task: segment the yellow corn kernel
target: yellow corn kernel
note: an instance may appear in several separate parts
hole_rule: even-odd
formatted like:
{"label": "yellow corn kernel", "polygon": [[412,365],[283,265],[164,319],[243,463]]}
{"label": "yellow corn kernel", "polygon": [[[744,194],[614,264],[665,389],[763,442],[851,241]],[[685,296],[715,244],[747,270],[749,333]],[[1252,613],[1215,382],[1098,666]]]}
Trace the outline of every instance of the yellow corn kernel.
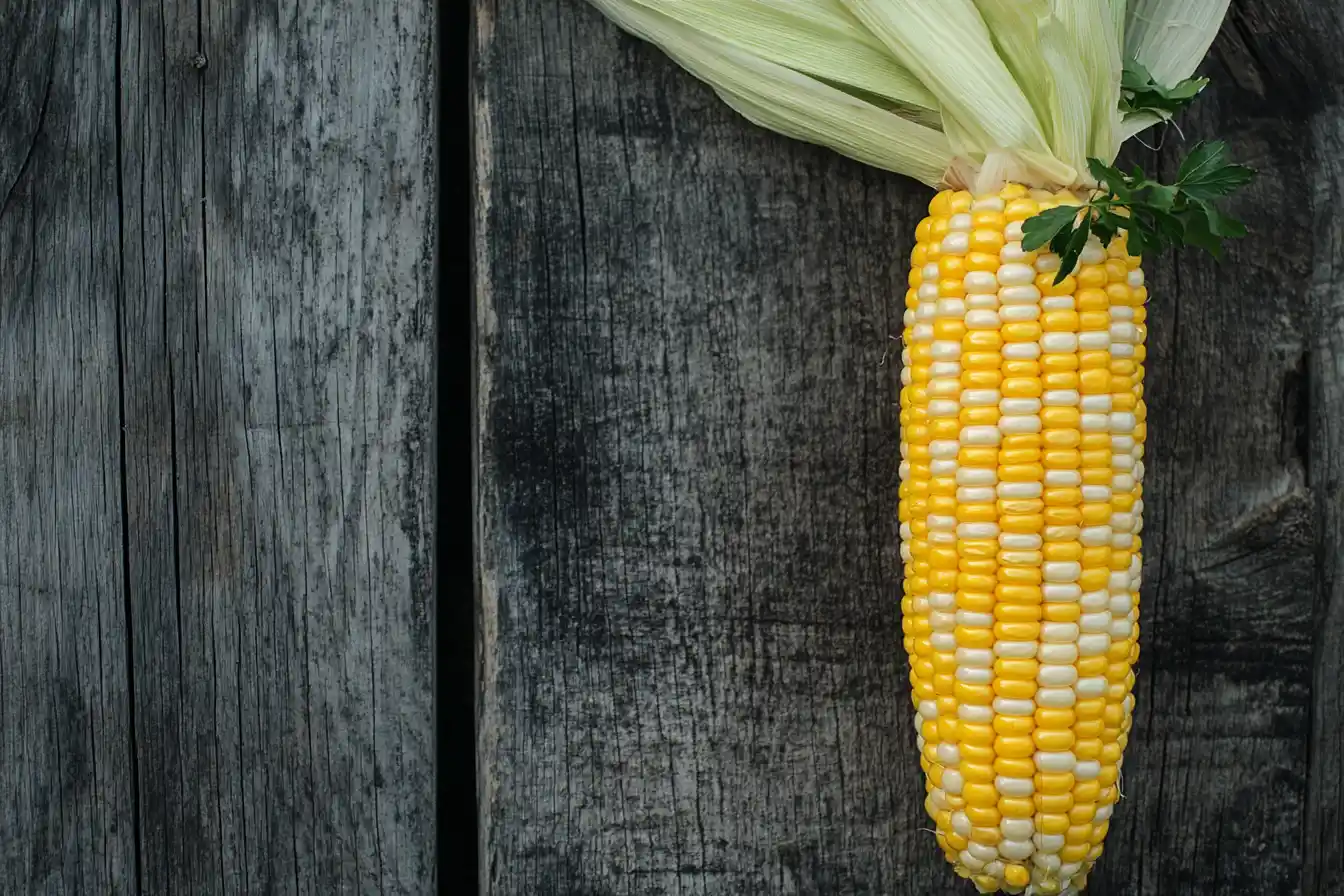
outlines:
{"label": "yellow corn kernel", "polygon": [[1042,332],[1041,325],[1035,321],[1019,321],[1002,325],[999,329],[1005,342],[1027,342],[1039,340]]}
{"label": "yellow corn kernel", "polygon": [[1025,197],[1009,199],[1004,212],[1005,217],[1009,222],[1025,220],[1036,215],[1040,210],[1039,204],[1034,200]]}
{"label": "yellow corn kernel", "polygon": [[993,766],[996,774],[1008,777],[1031,778],[1035,771],[1035,762],[1031,757],[1021,758],[1008,757],[999,755],[994,761]]}
{"label": "yellow corn kernel", "polygon": [[1073,388],[1076,381],[1076,376],[1073,372],[1079,368],[1079,361],[1077,356],[1065,353],[1050,353],[1043,356],[1040,362],[1040,367],[1045,373],[1042,379],[1043,385],[1049,388]]}
{"label": "yellow corn kernel", "polygon": [[1077,283],[1080,288],[1104,288],[1108,280],[1108,272],[1106,267],[1095,265],[1086,265],[1080,267],[1077,274]]}
{"label": "yellow corn kernel", "polygon": [[1071,773],[1040,773],[1035,776],[1034,784],[1037,791],[1043,794],[1052,794],[1073,793],[1075,801],[1079,799],[1078,795],[1075,789],[1075,779]]}
{"label": "yellow corn kernel", "polygon": [[969,839],[973,842],[979,843],[989,846],[997,846],[1003,839],[1001,831],[997,828],[989,827],[973,827]]}
{"label": "yellow corn kernel", "polygon": [[1102,749],[1102,741],[1098,738],[1080,738],[1075,743],[1073,750],[1075,757],[1079,760],[1100,760]]}
{"label": "yellow corn kernel", "polygon": [[1021,865],[1014,864],[1005,866],[1003,873],[1003,881],[1009,886],[1017,888],[1026,886],[1031,880],[1031,875],[1025,866]]}
{"label": "yellow corn kernel", "polygon": [[1002,370],[1005,377],[1036,377],[1040,375],[1041,367],[1037,361],[1025,359],[1004,359],[1002,363]]}
{"label": "yellow corn kernel", "polygon": [[1035,281],[1043,296],[1061,296],[1073,294],[1077,288],[1077,279],[1072,275],[1068,276],[1058,283],[1055,283],[1055,274],[1049,273],[1043,273],[1038,275]]}
{"label": "yellow corn kernel", "polygon": [[1096,802],[1100,795],[1101,787],[1100,783],[1095,780],[1077,782],[1072,789],[1073,796],[1076,803],[1091,803]]}
{"label": "yellow corn kernel", "polygon": [[1030,604],[999,602],[994,606],[993,615],[997,621],[1006,622],[1036,622],[1040,620],[1042,615],[1042,607],[1038,604]]}
{"label": "yellow corn kernel", "polygon": [[[963,779],[967,782],[991,783],[995,779],[991,765],[966,761],[959,766]],[[963,743],[959,746],[963,747],[967,744]]]}
{"label": "yellow corn kernel", "polygon": [[1071,793],[1052,794],[1042,793],[1035,793],[1034,799],[1037,810],[1042,814],[1055,814],[1067,812],[1075,804]]}
{"label": "yellow corn kernel", "polygon": [[976,230],[969,239],[970,248],[976,252],[987,253],[997,253],[1001,251],[1006,242],[1003,233],[986,230]]}
{"label": "yellow corn kernel", "polygon": [[999,824],[1001,816],[996,806],[989,806],[969,805],[963,810],[974,826],[994,826]]}
{"label": "yellow corn kernel", "polygon": [[965,257],[967,270],[974,271],[997,271],[1001,263],[997,249],[993,252],[970,251]]}
{"label": "yellow corn kernel", "polygon": [[998,754],[1010,758],[1025,758],[1034,754],[1036,750],[1031,738],[1022,736],[1000,736],[995,743],[995,749]]}
{"label": "yellow corn kernel", "polygon": [[1045,607],[1043,613],[1043,621],[1058,623],[1075,623],[1081,618],[1081,610],[1078,603],[1053,603]]}
{"label": "yellow corn kernel", "polygon": [[1033,731],[1032,737],[1038,749],[1053,752],[1058,752],[1070,749],[1075,744],[1075,735],[1071,729],[1056,729],[1038,728]]}
{"label": "yellow corn kernel", "polygon": [[1063,542],[1053,542],[1043,546],[1043,552],[1046,560],[1053,562],[1073,562],[1081,560],[1084,550],[1080,542],[1074,541],[1065,541]]}
{"label": "yellow corn kernel", "polygon": [[938,291],[940,297],[953,298],[960,298],[965,296],[966,294],[963,282],[960,276],[954,276],[952,277],[946,277],[938,281]]}
{"label": "yellow corn kernel", "polygon": [[1070,826],[1070,819],[1066,814],[1050,813],[1041,813],[1036,816],[1036,827],[1041,833],[1051,835],[1063,835]]}
{"label": "yellow corn kernel", "polygon": [[1038,447],[1005,447],[999,451],[998,464],[1006,466],[1028,464],[1032,464],[1039,460],[1041,452]]}
{"label": "yellow corn kernel", "polygon": [[1080,862],[1084,860],[1089,850],[1089,842],[1086,841],[1080,844],[1076,844],[1068,843],[1060,850],[1059,855],[1062,861],[1071,863],[1076,862]]}
{"label": "yellow corn kernel", "polygon": [[1015,716],[997,715],[994,720],[993,730],[1004,736],[1030,736],[1035,727],[1032,718],[1028,716]]}
{"label": "yellow corn kernel", "polygon": [[992,784],[971,783],[963,786],[962,795],[969,806],[995,806],[998,800],[998,793],[996,787]]}

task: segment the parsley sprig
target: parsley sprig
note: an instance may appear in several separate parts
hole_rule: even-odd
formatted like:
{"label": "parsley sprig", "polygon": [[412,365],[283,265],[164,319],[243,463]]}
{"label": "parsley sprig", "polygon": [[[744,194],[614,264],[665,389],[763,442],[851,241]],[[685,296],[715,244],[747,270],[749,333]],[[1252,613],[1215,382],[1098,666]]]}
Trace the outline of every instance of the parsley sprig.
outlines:
{"label": "parsley sprig", "polygon": [[1062,259],[1054,283],[1059,284],[1072,272],[1091,235],[1107,246],[1122,229],[1125,233],[1129,255],[1155,254],[1183,245],[1195,245],[1220,258],[1222,239],[1246,235],[1245,225],[1215,208],[1212,202],[1248,183],[1255,174],[1249,167],[1232,163],[1225,143],[1218,141],[1196,143],[1181,164],[1175,184],[1165,185],[1149,178],[1137,164],[1129,175],[1094,158],[1089,160],[1089,171],[1101,187],[1083,206],[1062,205],[1045,211],[1023,222],[1022,248],[1031,252],[1046,245]]}
{"label": "parsley sprig", "polygon": [[1126,60],[1122,71],[1120,111],[1127,116],[1146,112],[1155,114],[1163,119],[1168,119],[1195,99],[1209,83],[1208,78],[1188,78],[1168,88],[1155,81],[1148,69],[1135,59],[1131,58]]}

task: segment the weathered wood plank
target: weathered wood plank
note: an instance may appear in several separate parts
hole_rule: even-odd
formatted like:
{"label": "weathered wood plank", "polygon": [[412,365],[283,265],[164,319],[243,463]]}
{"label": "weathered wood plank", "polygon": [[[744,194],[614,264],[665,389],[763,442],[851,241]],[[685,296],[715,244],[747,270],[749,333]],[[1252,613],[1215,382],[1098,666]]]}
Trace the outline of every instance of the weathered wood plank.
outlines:
{"label": "weathered wood plank", "polygon": [[1344,205],[1344,106],[1334,104],[1317,113],[1312,123],[1315,199],[1312,222],[1314,252],[1310,284],[1312,337],[1309,343],[1308,368],[1311,378],[1310,442],[1312,455],[1311,474],[1320,539],[1316,555],[1320,585],[1314,617],[1315,670],[1311,713],[1313,733],[1309,754],[1309,794],[1303,834],[1304,894],[1344,894],[1344,564],[1344,495],[1340,494],[1344,476],[1344,221],[1339,214]]}
{"label": "weathered wood plank", "polygon": [[[1303,892],[1315,857],[1303,846],[1310,824],[1312,709],[1319,576],[1315,559],[1324,544],[1312,488],[1311,317],[1306,288],[1314,262],[1309,233],[1311,161],[1299,139],[1321,87],[1301,80],[1302,62],[1265,40],[1275,28],[1299,35],[1308,33],[1300,12],[1286,4],[1244,3],[1232,11],[1206,68],[1214,84],[1185,118],[1186,133],[1226,138],[1235,156],[1258,168],[1259,178],[1232,203],[1255,233],[1230,247],[1224,265],[1191,251],[1151,265],[1148,480],[1145,484],[1145,558],[1137,716],[1123,779],[1125,796],[1092,888],[1099,893],[1166,892],[1193,893]],[[1177,144],[1163,148],[1161,170],[1175,176]],[[1312,43],[1295,38],[1295,54],[1312,55]]]}
{"label": "weathered wood plank", "polygon": [[117,131],[115,13],[104,4],[28,2],[0,4],[0,360],[0,893],[135,893],[134,779],[122,556],[121,461],[116,330],[118,282]]}
{"label": "weathered wood plank", "polygon": [[[496,894],[960,893],[925,832],[896,614],[894,381],[882,358],[898,326],[905,254],[924,190],[748,126],[655,50],[621,35],[578,0],[526,5],[476,2],[477,309],[481,618],[482,892]],[[1150,447],[1138,712],[1117,812],[1091,893],[1340,892],[1344,641],[1333,561],[1343,549],[1336,505],[1340,432],[1324,415],[1338,393],[1337,233],[1329,173],[1338,169],[1338,86],[1319,79],[1341,17],[1328,3],[1239,3],[1208,64],[1217,81],[1184,125],[1188,133],[1223,135],[1262,175],[1236,205],[1256,233],[1220,266],[1191,252],[1150,263]],[[1143,159],[1174,174],[1175,147]]]}
{"label": "weathered wood plank", "polygon": [[[1313,732],[1309,753],[1309,794],[1303,834],[1304,893],[1310,896],[1341,896],[1344,892],[1344,493],[1344,312],[1344,81],[1331,66],[1297,67],[1300,79],[1308,73],[1329,72],[1334,81],[1315,85],[1317,102],[1311,107],[1308,122],[1310,164],[1305,179],[1311,199],[1309,227],[1313,252],[1308,277],[1308,351],[1306,369],[1310,379],[1307,437],[1310,448],[1309,480],[1315,494],[1314,508],[1319,535],[1315,559],[1319,579],[1314,619],[1315,663],[1311,715]],[[1302,16],[1311,26],[1316,62],[1332,57],[1344,36],[1344,15],[1337,10],[1331,15]]]}
{"label": "weathered wood plank", "polygon": [[0,5],[0,614],[0,891],[22,893],[428,893],[434,888],[430,442],[435,230],[433,7],[362,3],[333,8],[182,2],[100,4],[71,2]]}
{"label": "weathered wood plank", "polygon": [[[1261,612],[1279,615],[1291,606],[1295,615],[1308,608],[1309,668],[1308,737],[1286,769],[1283,759],[1268,768],[1249,764],[1248,777],[1286,781],[1306,775],[1300,824],[1283,815],[1287,807],[1280,790],[1266,790],[1262,801],[1250,802],[1263,820],[1280,814],[1281,824],[1263,838],[1245,837],[1249,855],[1271,863],[1284,830],[1297,828],[1300,877],[1283,876],[1282,892],[1295,881],[1304,895],[1344,894],[1344,608],[1339,565],[1344,548],[1339,501],[1344,435],[1338,426],[1344,344],[1340,339],[1343,244],[1340,239],[1341,171],[1344,166],[1344,83],[1333,62],[1344,34],[1344,10],[1337,4],[1297,0],[1286,3],[1255,2],[1234,9],[1219,45],[1224,77],[1238,89],[1211,127],[1243,135],[1243,154],[1274,170],[1256,214],[1261,246],[1251,257],[1256,280],[1237,289],[1242,311],[1267,301],[1280,308],[1280,321],[1290,321],[1295,339],[1268,338],[1260,355],[1283,367],[1283,412],[1278,424],[1285,456],[1298,455],[1303,471],[1290,467],[1296,493],[1305,485],[1310,502],[1281,519],[1290,526],[1305,517],[1314,536],[1308,554],[1297,557],[1285,573],[1300,589],[1277,583],[1259,593]],[[1250,561],[1268,565],[1302,543],[1301,530],[1281,532],[1271,545],[1248,540],[1243,547]],[[1269,645],[1281,643],[1282,629],[1267,618],[1253,633]],[[1308,581],[1313,595],[1309,606],[1303,601]],[[1243,319],[1228,319],[1228,326],[1246,326]],[[1295,370],[1288,369],[1293,351],[1298,353]]]}
{"label": "weathered wood plank", "polygon": [[[1315,526],[1299,427],[1305,425],[1302,269],[1308,256],[1286,240],[1269,255],[1252,240],[1231,246],[1222,265],[1189,251],[1149,264],[1149,367],[1144,390],[1149,409],[1140,657],[1136,690],[1136,718],[1121,780],[1123,794],[1091,892],[1102,894],[1300,892],[1312,676]],[[1237,114],[1246,98],[1211,66],[1215,84],[1183,125],[1188,132],[1225,135],[1237,157],[1256,165],[1261,176],[1233,205],[1258,233],[1288,234],[1304,225],[1302,208],[1274,195],[1299,178],[1302,163],[1278,124]],[[1176,174],[1174,153],[1165,148],[1158,163],[1165,178]]]}
{"label": "weathered wood plank", "polygon": [[743,127],[655,52],[619,37],[581,4],[478,4],[479,76],[476,84],[484,253],[478,260],[484,664],[482,736],[485,894],[951,893],[951,880],[932,862],[914,794],[920,789],[899,644],[894,543],[896,416],[886,355],[900,318],[899,301],[919,194],[895,179]]}
{"label": "weathered wood plank", "polygon": [[124,5],[122,70],[126,297],[123,336],[126,364],[129,543],[146,892],[426,893],[433,883],[430,551],[432,539],[429,445],[434,239],[432,7],[375,3],[283,5],[187,1]]}

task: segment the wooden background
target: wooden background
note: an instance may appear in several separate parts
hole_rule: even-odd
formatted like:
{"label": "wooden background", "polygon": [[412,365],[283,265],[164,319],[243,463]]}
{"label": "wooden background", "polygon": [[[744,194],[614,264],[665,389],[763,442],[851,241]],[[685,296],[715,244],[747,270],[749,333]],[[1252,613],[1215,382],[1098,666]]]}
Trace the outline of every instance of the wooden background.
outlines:
{"label": "wooden background", "polygon": [[70,896],[117,894],[419,894],[433,892],[432,440],[435,227],[434,18],[432,2],[189,0],[0,0],[0,893]]}
{"label": "wooden background", "polygon": [[[752,128],[654,49],[621,34],[580,0],[474,0],[475,300],[478,528],[481,893],[491,896],[922,896],[972,892],[946,868],[926,828],[898,616],[896,343],[911,234],[929,192],[909,182]],[[1187,137],[1221,136],[1262,175],[1234,204],[1254,232],[1219,265],[1191,251],[1150,263],[1150,451],[1138,709],[1118,808],[1091,892],[1097,896],[1344,894],[1344,119],[1344,6],[1333,0],[1237,0],[1205,68],[1215,84],[1181,122]],[[1181,140],[1172,132],[1164,149],[1132,154],[1170,177]]]}

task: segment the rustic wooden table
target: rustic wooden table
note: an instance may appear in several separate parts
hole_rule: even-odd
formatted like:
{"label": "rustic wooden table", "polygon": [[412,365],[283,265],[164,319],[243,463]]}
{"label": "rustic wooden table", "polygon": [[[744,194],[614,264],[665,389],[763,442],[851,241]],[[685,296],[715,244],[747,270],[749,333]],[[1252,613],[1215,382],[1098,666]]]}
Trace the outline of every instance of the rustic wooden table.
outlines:
{"label": "rustic wooden table", "polygon": [[[622,35],[579,0],[475,0],[473,113],[475,162],[482,892],[491,896],[924,896],[972,892],[947,869],[926,827],[898,615],[896,344],[912,229],[929,194],[922,187],[751,127],[654,49]],[[1344,75],[1344,7],[1329,0],[1238,0],[1206,66],[1215,83],[1181,124],[1189,139],[1217,134],[1262,175],[1235,205],[1254,231],[1220,266],[1191,252],[1150,264],[1150,446],[1138,707],[1119,805],[1091,894],[1344,894]],[[1171,175],[1171,147],[1138,158]]]}
{"label": "rustic wooden table", "polygon": [[119,894],[428,894],[433,877],[431,405],[434,325],[434,10],[430,2],[250,3],[239,0],[14,0],[0,3],[0,893],[64,896]]}

